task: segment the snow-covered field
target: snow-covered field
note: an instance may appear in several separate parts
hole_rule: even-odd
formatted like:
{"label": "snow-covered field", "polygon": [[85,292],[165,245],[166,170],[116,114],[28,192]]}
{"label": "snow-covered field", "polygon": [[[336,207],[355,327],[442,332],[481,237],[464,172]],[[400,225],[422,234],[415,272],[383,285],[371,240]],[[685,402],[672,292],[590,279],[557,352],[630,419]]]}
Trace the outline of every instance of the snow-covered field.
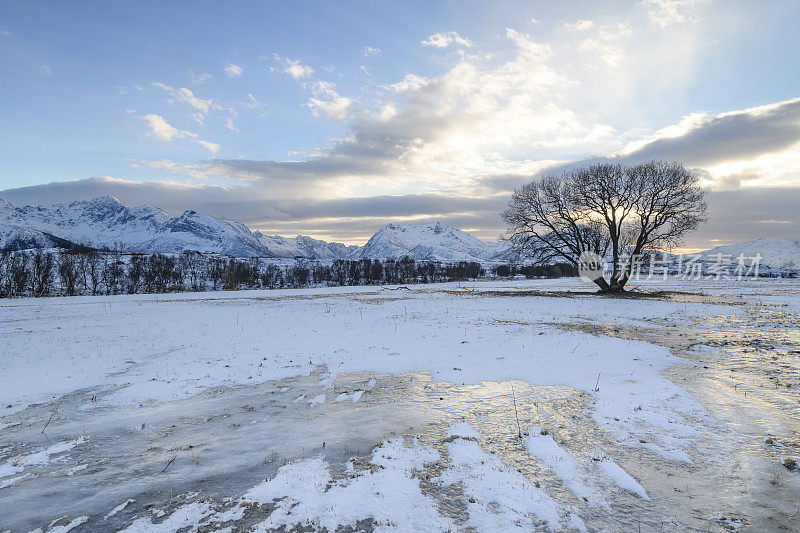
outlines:
{"label": "snow-covered field", "polygon": [[2,300],[0,304],[0,531],[261,531],[310,527],[332,531],[691,530],[783,530],[797,528],[800,472],[782,461],[800,458],[800,283],[796,280],[694,281],[674,280],[639,284],[639,290],[656,293],[647,298],[615,299],[588,294],[592,289],[576,279],[413,286],[405,288],[357,287],[296,290]]}

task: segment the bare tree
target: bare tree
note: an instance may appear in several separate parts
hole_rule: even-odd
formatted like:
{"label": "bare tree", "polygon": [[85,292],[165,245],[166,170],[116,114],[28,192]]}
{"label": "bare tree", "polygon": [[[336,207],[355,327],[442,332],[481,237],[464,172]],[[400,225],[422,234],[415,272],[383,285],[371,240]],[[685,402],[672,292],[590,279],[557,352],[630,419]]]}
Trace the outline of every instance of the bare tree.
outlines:
{"label": "bare tree", "polygon": [[124,264],[121,258],[121,254],[119,244],[112,251],[106,252],[103,256],[103,280],[107,294],[118,294],[121,288],[121,284],[125,275],[125,271]]}
{"label": "bare tree", "polygon": [[700,189],[698,176],[679,163],[652,161],[638,165],[598,164],[545,176],[516,190],[502,216],[509,229],[507,238],[512,239],[520,252],[529,251],[540,264],[560,258],[578,267],[583,253],[590,252],[604,258],[610,251],[613,267],[609,280],[599,274],[594,280],[602,292],[623,291],[636,262],[643,253],[657,249],[669,248],[679,243],[684,233],[696,229],[706,218],[705,190]]}
{"label": "bare tree", "polygon": [[88,286],[90,287],[92,296],[98,294],[101,282],[104,276],[103,269],[104,264],[100,256],[97,252],[91,251],[86,257],[84,273],[84,280],[86,280],[86,276],[88,276]]}
{"label": "bare tree", "polygon": [[59,260],[58,271],[61,281],[61,285],[66,294],[70,296],[77,294],[77,282],[79,274],[79,268],[75,256],[69,253],[61,253]]}
{"label": "bare tree", "polygon": [[28,266],[28,255],[24,252],[18,252],[12,254],[9,261],[8,268],[10,284],[10,293],[14,296],[24,296],[30,276],[30,272]]}
{"label": "bare tree", "polygon": [[201,253],[190,251],[186,251],[181,253],[180,258],[180,265],[183,272],[183,277],[188,284],[190,290],[194,291],[198,291],[202,290],[202,276],[204,268],[204,264]]}
{"label": "bare tree", "polygon": [[0,297],[6,297],[11,295],[12,291],[10,276],[11,250],[0,250]]}
{"label": "bare tree", "polygon": [[50,284],[53,278],[54,268],[53,253],[46,252],[41,249],[37,249],[31,256],[31,285],[34,296],[44,296],[49,292]]}

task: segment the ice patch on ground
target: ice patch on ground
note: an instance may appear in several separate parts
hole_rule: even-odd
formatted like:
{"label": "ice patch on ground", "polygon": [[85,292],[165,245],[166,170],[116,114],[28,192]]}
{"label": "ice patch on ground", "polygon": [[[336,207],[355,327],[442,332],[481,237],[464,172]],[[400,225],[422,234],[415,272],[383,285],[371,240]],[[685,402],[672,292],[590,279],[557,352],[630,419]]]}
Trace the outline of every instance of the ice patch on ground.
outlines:
{"label": "ice patch on ground", "polygon": [[[63,518],[55,520],[51,523],[47,530],[47,533],[66,533],[88,521],[89,517],[87,516],[83,516],[70,520],[67,518]],[[66,519],[66,522],[62,524],[57,523],[62,521]]]}
{"label": "ice patch on ground", "polygon": [[23,472],[26,467],[31,466],[41,466],[51,462],[51,456],[63,453],[87,441],[89,437],[80,437],[76,439],[63,441],[52,445],[40,451],[25,455],[19,455],[11,459],[0,465],[0,478],[6,477]]}
{"label": "ice patch on ground", "polygon": [[105,515],[104,520],[106,520],[111,517],[115,515],[119,512],[123,510],[126,506],[135,501],[136,500],[130,499],[129,499],[117,506],[108,513]]}

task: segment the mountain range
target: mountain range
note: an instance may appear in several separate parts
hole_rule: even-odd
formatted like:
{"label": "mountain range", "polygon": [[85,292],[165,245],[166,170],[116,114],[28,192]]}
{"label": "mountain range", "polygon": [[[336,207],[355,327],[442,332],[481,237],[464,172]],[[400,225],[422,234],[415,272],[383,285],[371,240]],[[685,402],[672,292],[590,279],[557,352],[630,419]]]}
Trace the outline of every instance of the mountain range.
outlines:
{"label": "mountain range", "polygon": [[[405,256],[421,261],[506,261],[514,258],[509,242],[484,242],[466,232],[441,222],[427,225],[389,224],[375,233],[363,247],[315,239],[301,235],[292,238],[252,232],[241,223],[216,218],[188,210],[176,218],[158,208],[150,206],[127,207],[113,197],[106,196],[89,200],[42,206],[15,207],[0,198],[0,249],[20,249],[81,246],[98,249],[114,249],[134,253],[175,253],[189,250],[243,257],[328,259],[398,259]],[[699,253],[706,260],[720,254],[733,257],[743,254],[748,258],[761,253],[761,264],[780,269],[800,269],[800,242],[765,238],[744,243],[721,246]]]}
{"label": "mountain range", "polygon": [[364,247],[314,239],[308,236],[286,237],[252,232],[243,224],[208,216],[189,209],[176,218],[153,206],[127,207],[110,195],[90,200],[48,205],[15,207],[0,198],[0,249],[20,249],[81,246],[96,249],[114,249],[134,253],[175,253],[189,250],[243,257],[330,259],[393,258],[408,256],[416,260],[460,261],[486,261],[502,259],[509,249],[508,243],[486,243],[461,230],[440,222],[429,225],[388,225],[373,235]]}

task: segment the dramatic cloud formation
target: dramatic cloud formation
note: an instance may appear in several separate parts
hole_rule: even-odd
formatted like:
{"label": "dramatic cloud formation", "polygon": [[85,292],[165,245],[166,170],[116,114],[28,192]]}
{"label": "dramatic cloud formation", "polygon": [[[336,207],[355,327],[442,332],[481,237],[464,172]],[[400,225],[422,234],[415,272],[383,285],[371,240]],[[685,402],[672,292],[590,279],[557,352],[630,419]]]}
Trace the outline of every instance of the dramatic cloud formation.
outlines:
{"label": "dramatic cloud formation", "polygon": [[630,158],[634,157],[638,160],[655,159],[680,160],[691,166],[707,168],[713,179],[712,185],[721,185],[734,174],[753,173],[758,174],[758,185],[779,185],[785,178],[779,168],[762,168],[768,165],[767,161],[777,155],[783,154],[788,157],[780,159],[780,164],[793,174],[790,180],[797,184],[797,170],[800,166],[800,98],[783,102],[710,116],[704,113],[697,113],[684,118],[680,123],[658,131],[649,139],[632,143],[620,153]]}
{"label": "dramatic cloud formation", "polygon": [[[154,203],[175,213],[190,209],[236,220],[267,232],[307,234],[358,243],[387,222],[446,220],[486,239],[495,239],[504,231],[498,214],[514,188],[546,172],[558,172],[567,167],[602,160],[633,162],[651,159],[679,160],[699,172],[710,192],[711,221],[685,243],[692,248],[765,236],[796,239],[800,220],[800,98],[718,113],[696,112],[648,121],[635,104],[642,101],[656,102],[683,90],[692,79],[700,30],[695,23],[703,3],[686,0],[647,0],[625,17],[557,21],[549,38],[537,30],[546,23],[507,29],[498,38],[502,43],[489,50],[452,32],[433,34],[421,44],[436,48],[459,47],[452,54],[432,53],[447,64],[435,71],[400,72],[392,78],[376,76],[356,92],[350,79],[333,69],[321,69],[334,82],[318,79],[310,65],[275,54],[273,70],[297,79],[298,111],[337,131],[313,147],[290,147],[286,159],[254,160],[232,154],[199,161],[176,161],[157,155],[154,161],[133,161],[131,168],[157,170],[162,179],[154,181],[101,177],[6,190],[0,194],[14,203],[45,203],[113,194],[128,204]],[[234,100],[200,97],[188,89],[153,83],[172,102],[197,115],[198,124],[217,122],[226,136],[246,129],[246,119],[265,115],[266,105],[249,93]],[[198,134],[171,126],[172,116],[151,113],[140,115],[150,137],[166,143],[186,138],[216,155],[220,145],[199,139]],[[241,77],[242,68],[232,64],[225,68],[227,78]],[[377,56],[376,48],[364,47],[363,56]]]}

